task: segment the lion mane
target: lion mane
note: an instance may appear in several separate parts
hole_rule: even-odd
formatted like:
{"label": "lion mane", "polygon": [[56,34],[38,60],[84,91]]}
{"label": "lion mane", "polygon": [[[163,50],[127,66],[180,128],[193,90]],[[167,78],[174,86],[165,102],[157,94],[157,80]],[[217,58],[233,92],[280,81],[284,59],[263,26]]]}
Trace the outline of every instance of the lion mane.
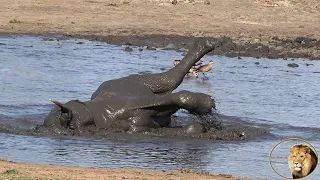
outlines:
{"label": "lion mane", "polygon": [[300,144],[301,145],[296,145],[291,148],[290,149],[290,154],[288,160],[288,164],[290,169],[292,173],[293,179],[297,179],[305,177],[312,173],[313,171],[316,167],[318,162],[318,158],[314,152],[309,146]]}

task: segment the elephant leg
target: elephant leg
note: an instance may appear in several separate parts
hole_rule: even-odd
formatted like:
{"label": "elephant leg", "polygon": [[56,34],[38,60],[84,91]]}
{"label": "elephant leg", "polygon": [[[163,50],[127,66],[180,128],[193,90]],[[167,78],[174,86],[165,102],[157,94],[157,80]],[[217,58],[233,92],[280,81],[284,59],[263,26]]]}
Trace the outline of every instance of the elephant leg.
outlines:
{"label": "elephant leg", "polygon": [[165,127],[169,126],[169,125],[171,122],[171,115],[174,114],[175,110],[174,112],[170,111],[170,113],[166,116],[163,115],[163,114],[155,116],[153,116],[153,121],[158,124],[159,127]]}
{"label": "elephant leg", "polygon": [[134,115],[128,119],[130,126],[129,132],[145,132],[150,130],[150,128],[158,128],[159,126],[158,124],[154,122],[152,117],[150,111],[143,110],[139,109],[138,109],[133,113]]}
{"label": "elephant leg", "polygon": [[175,104],[181,108],[188,110],[190,113],[202,115],[209,113],[210,113],[213,108],[215,108],[215,104],[213,98],[212,100],[211,96],[203,93],[198,93],[187,91],[180,91],[182,92],[172,93],[173,97],[172,97]]}
{"label": "elephant leg", "polygon": [[179,86],[182,82],[185,76],[185,75],[189,73],[190,68],[192,68],[196,62],[200,60],[203,56],[213,50],[221,44],[219,41],[212,42],[204,38],[198,38],[196,42],[189,49],[186,55],[181,62],[168,71],[166,72],[154,74],[140,75],[135,76],[138,80],[140,82],[151,89],[153,93],[162,95],[171,92]]}
{"label": "elephant leg", "polygon": [[151,110],[152,114],[152,116],[166,117],[167,116],[168,117],[175,113],[176,111],[180,109],[180,108],[185,109],[194,114],[198,114],[200,115],[208,113],[215,107],[214,101],[209,95],[202,93],[196,93],[188,91],[182,91],[180,92],[172,93],[159,96],[154,97],[156,98],[151,99],[147,99],[146,102],[143,102],[143,105],[137,107],[137,109],[140,109]]}

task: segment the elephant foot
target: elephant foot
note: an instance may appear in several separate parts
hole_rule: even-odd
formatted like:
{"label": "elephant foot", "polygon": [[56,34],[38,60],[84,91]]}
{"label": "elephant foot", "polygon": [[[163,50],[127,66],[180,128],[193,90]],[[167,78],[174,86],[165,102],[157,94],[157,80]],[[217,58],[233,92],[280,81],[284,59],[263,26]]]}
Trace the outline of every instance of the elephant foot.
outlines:
{"label": "elephant foot", "polygon": [[180,91],[182,92],[175,93],[175,101],[180,107],[181,108],[188,110],[189,112],[193,114],[197,114],[202,115],[207,114],[211,112],[211,110],[215,108],[215,104],[213,99],[211,99],[211,96],[203,93],[195,93],[187,91]]}
{"label": "elephant foot", "polygon": [[199,123],[192,123],[190,124],[189,124],[184,127],[183,128],[185,133],[190,134],[198,134],[205,133],[207,131],[205,127]]}

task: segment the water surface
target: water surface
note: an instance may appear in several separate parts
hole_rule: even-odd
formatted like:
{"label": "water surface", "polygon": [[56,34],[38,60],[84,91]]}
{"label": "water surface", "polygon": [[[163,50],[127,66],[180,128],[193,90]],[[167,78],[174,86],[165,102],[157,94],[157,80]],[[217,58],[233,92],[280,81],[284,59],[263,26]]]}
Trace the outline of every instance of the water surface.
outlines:
{"label": "water surface", "polygon": [[[204,61],[214,60],[213,70],[207,74],[210,80],[204,81],[200,78],[186,78],[177,91],[182,89],[201,92],[212,95],[216,100],[219,113],[237,118],[257,126],[263,126],[270,130],[272,134],[249,141],[237,142],[186,140],[173,140],[162,138],[155,138],[143,140],[127,140],[121,141],[99,140],[70,137],[37,137],[0,134],[0,158],[30,163],[38,163],[72,165],[94,167],[141,167],[159,169],[189,168],[199,170],[205,170],[215,173],[229,173],[235,176],[280,179],[270,168],[268,162],[269,152],[276,143],[286,138],[297,137],[307,140],[313,144],[317,150],[320,146],[319,134],[320,96],[320,62],[301,59],[280,60],[258,59],[242,57],[242,59],[217,56],[205,56]],[[84,101],[89,100],[91,95],[102,82],[136,73],[155,73],[170,69],[173,65],[172,60],[182,58],[182,52],[158,50],[154,51],[144,50],[139,52],[138,47],[134,47],[132,52],[123,51],[124,47],[111,45],[105,43],[83,40],[64,40],[44,41],[42,37],[14,36],[10,37],[0,37],[0,92],[0,123],[17,127],[30,128],[37,124],[41,124],[44,117],[54,105],[47,99],[53,98],[63,102],[73,99]],[[320,174],[318,170],[307,179],[317,179]],[[299,64],[299,68],[291,68],[286,65],[293,62]],[[284,164],[282,171],[290,170]],[[306,63],[314,64],[307,67]],[[186,114],[178,113],[181,117]]]}

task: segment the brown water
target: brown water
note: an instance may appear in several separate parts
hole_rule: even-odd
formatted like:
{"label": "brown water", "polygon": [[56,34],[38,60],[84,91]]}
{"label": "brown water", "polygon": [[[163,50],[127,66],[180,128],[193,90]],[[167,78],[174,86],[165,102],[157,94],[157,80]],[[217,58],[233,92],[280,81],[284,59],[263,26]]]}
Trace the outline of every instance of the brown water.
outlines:
{"label": "brown water", "polygon": [[[268,163],[268,156],[271,149],[278,141],[290,137],[299,137],[310,141],[316,148],[320,148],[319,130],[320,100],[320,61],[309,61],[301,59],[277,60],[257,59],[244,57],[240,59],[214,56],[205,56],[204,61],[215,60],[213,70],[207,74],[209,80],[205,81],[194,78],[187,78],[177,90],[187,90],[203,92],[212,95],[216,100],[219,113],[239,119],[239,123],[244,123],[267,128],[271,131],[270,135],[259,137],[248,142],[235,142],[188,140],[175,140],[162,138],[134,139],[127,138],[122,141],[99,140],[70,137],[38,137],[0,134],[0,158],[31,163],[41,163],[86,166],[93,167],[142,167],[162,169],[189,168],[199,170],[205,170],[215,173],[230,173],[236,176],[280,179],[272,171]],[[42,123],[44,117],[53,106],[48,99],[52,98],[64,102],[73,99],[88,100],[99,85],[104,81],[136,73],[159,72],[169,69],[173,66],[172,60],[182,58],[182,52],[158,50],[154,51],[144,50],[139,52],[138,47],[134,47],[132,52],[123,51],[124,47],[109,45],[104,43],[82,40],[60,40],[46,41],[41,37],[17,36],[2,36],[0,42],[0,124],[23,128],[30,128]],[[291,68],[286,65],[293,62],[299,64],[299,68]],[[316,171],[312,177],[319,177],[320,173]],[[183,113],[176,113],[181,117],[189,115]],[[314,65],[307,66],[306,62]],[[288,168],[284,165],[280,169]]]}

